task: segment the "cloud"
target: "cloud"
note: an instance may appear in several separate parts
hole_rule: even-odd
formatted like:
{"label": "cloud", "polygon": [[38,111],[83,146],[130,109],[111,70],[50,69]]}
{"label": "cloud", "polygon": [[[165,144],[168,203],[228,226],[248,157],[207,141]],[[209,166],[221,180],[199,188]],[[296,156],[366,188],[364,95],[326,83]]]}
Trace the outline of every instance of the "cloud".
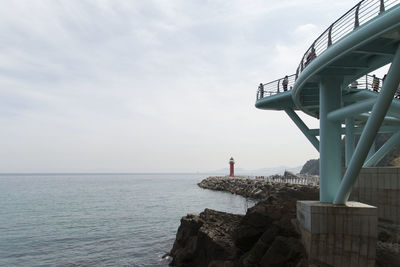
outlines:
{"label": "cloud", "polygon": [[44,0],[40,1],[11,1],[4,3],[0,12],[0,104],[0,123],[9,126],[0,133],[1,157],[0,172],[15,171],[185,171],[219,169],[219,158],[225,165],[227,157],[234,154],[244,168],[257,168],[281,165],[298,165],[317,154],[282,112],[262,111],[254,107],[256,86],[261,81],[266,82],[294,72],[303,53],[329,22],[342,14],[349,1],[339,1],[329,6],[316,0],[250,1],[237,0],[231,1],[166,1],[85,0],[57,1]]}

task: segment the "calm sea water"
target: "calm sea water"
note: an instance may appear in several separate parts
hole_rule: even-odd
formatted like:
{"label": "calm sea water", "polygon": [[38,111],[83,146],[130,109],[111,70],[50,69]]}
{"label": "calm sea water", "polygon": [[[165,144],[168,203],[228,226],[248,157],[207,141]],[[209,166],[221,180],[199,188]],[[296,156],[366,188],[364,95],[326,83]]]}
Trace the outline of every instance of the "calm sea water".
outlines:
{"label": "calm sea water", "polygon": [[246,206],[254,205],[243,198],[232,194],[200,189],[196,184],[208,175],[180,174],[136,174],[122,175],[116,174],[66,175],[34,175],[0,175],[0,266],[167,266],[168,262],[161,260],[161,256],[171,249],[181,217],[189,213],[198,213],[207,208],[241,214],[245,213]]}

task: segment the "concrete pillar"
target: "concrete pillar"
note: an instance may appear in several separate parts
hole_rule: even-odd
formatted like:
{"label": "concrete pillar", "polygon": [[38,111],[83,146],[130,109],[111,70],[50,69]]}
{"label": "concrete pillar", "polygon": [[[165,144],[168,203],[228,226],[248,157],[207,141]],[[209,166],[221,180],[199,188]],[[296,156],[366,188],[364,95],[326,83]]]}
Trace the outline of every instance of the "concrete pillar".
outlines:
{"label": "concrete pillar", "polygon": [[315,201],[297,201],[297,219],[301,233],[303,243],[305,246],[309,260],[309,266],[339,266],[343,267],[366,266],[375,266],[376,247],[377,237],[377,208],[363,203],[349,201],[346,205],[337,205]]}
{"label": "concrete pillar", "polygon": [[320,144],[319,148],[320,154],[320,201],[325,202],[332,203],[341,182],[341,122],[328,120],[327,115],[328,117],[329,112],[339,109],[341,106],[341,88],[343,77],[322,77],[320,83]]}

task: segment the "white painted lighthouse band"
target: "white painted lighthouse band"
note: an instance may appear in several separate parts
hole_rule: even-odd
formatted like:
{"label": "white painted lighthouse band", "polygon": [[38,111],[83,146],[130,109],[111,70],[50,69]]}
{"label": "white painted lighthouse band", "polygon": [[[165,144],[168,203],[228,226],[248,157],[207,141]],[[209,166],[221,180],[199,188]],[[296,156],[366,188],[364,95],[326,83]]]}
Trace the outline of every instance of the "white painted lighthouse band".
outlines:
{"label": "white painted lighthouse band", "polygon": [[232,156],[229,161],[230,169],[230,175],[228,176],[233,177],[234,177],[234,166],[235,162]]}

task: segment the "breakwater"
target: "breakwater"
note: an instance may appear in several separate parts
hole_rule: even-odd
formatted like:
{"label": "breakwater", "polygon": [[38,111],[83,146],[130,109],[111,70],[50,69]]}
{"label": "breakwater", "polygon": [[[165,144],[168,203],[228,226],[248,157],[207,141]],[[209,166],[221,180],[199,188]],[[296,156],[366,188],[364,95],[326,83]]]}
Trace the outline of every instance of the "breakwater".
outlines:
{"label": "breakwater", "polygon": [[212,190],[230,192],[230,193],[240,195],[247,198],[251,198],[259,200],[270,198],[272,197],[282,199],[304,199],[304,196],[318,192],[318,176],[298,176],[286,171],[284,175],[274,175],[266,177],[259,176],[253,179],[241,177],[235,177],[221,176],[209,177],[201,181],[198,186],[204,189],[208,189]]}

